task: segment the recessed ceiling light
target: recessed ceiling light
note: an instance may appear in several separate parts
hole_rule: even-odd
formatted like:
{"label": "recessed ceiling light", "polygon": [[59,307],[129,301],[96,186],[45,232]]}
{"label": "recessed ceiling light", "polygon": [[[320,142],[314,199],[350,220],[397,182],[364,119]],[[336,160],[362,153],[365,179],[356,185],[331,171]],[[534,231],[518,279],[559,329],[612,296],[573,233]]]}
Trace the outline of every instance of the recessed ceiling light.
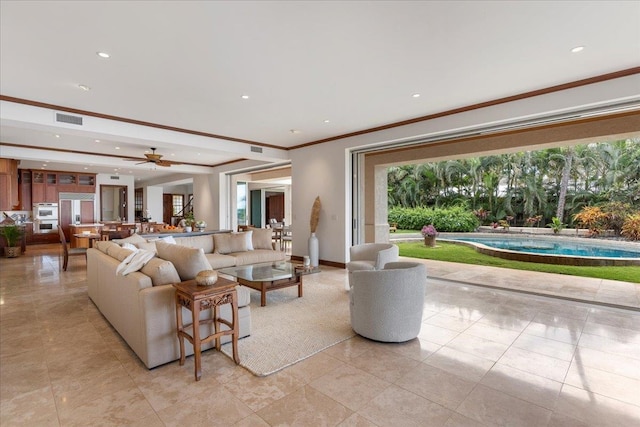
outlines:
{"label": "recessed ceiling light", "polygon": [[84,167],[84,170],[88,170],[88,167]]}
{"label": "recessed ceiling light", "polygon": [[571,49],[572,54],[573,53],[577,53],[582,51],[583,49],[584,51],[584,46],[578,46]]}
{"label": "recessed ceiling light", "polygon": [[92,89],[88,86],[83,84],[79,84],[78,86],[81,90],[85,91],[89,91]]}
{"label": "recessed ceiling light", "polygon": [[46,164],[41,165],[44,167],[45,167],[48,165]]}
{"label": "recessed ceiling light", "polygon": [[322,122],[326,123],[330,123],[330,120],[326,119]]}
{"label": "recessed ceiling light", "polygon": [[60,135],[59,134],[55,134],[55,138],[60,138]]}
{"label": "recessed ceiling light", "polygon": [[244,99],[248,99],[250,98],[249,95],[242,95],[241,98]]}
{"label": "recessed ceiling light", "polygon": [[294,134],[298,134],[302,132],[301,131],[296,129],[290,129],[290,133]]}
{"label": "recessed ceiling light", "polygon": [[110,54],[109,54],[105,52],[99,52],[101,51],[95,53],[99,56],[99,57],[107,59],[108,58],[110,58]]}
{"label": "recessed ceiling light", "polygon": [[97,143],[102,142],[98,139],[95,139],[96,144]]}
{"label": "recessed ceiling light", "polygon": [[419,93],[416,93],[412,94],[413,99],[414,98],[417,98],[421,96]]}
{"label": "recessed ceiling light", "polygon": [[115,149],[118,150],[121,148],[118,146],[116,146]]}

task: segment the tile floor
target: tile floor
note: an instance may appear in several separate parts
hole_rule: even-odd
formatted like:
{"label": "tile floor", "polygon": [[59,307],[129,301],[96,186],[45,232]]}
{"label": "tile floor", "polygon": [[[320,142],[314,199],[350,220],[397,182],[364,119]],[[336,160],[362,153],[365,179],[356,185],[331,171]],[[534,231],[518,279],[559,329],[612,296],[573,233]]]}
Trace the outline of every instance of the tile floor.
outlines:
{"label": "tile floor", "polygon": [[[374,426],[640,426],[640,312],[625,310],[430,279],[422,331],[418,338],[403,344],[382,344],[355,337],[264,379],[255,377],[218,352],[206,351],[203,358],[203,380],[194,383],[192,357],[182,368],[175,362],[147,371],[87,298],[84,260],[72,258],[68,272],[61,272],[57,245],[30,246],[24,257],[0,260],[0,425],[55,426],[134,425],[149,427],[195,425],[246,426],[305,425]],[[344,270],[324,268],[321,274],[339,286],[344,282]]]}

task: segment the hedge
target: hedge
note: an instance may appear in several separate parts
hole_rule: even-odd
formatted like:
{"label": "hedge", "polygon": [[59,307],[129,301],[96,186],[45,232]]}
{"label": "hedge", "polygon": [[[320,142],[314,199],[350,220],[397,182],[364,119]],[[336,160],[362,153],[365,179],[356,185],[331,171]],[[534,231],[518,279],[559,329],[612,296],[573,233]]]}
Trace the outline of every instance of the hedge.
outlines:
{"label": "hedge", "polygon": [[476,230],[480,224],[474,213],[463,207],[431,208],[422,207],[420,208],[411,208],[395,207],[388,210],[388,223],[396,223],[399,229],[416,230],[420,230],[424,225],[433,224],[436,229],[441,232],[470,232]]}

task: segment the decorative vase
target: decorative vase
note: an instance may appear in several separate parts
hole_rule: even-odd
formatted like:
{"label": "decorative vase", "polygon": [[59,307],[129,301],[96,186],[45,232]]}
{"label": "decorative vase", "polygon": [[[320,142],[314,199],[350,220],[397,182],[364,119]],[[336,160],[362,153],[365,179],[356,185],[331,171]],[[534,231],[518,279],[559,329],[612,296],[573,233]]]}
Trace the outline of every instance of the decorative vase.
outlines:
{"label": "decorative vase", "polygon": [[190,226],[186,226],[184,231],[188,233],[192,232],[192,227]]}
{"label": "decorative vase", "polygon": [[430,247],[435,247],[436,245],[436,236],[424,236],[424,242],[425,246]]}
{"label": "decorative vase", "polygon": [[308,241],[309,254],[310,262],[311,267],[318,267],[319,263],[319,245],[318,240],[315,233],[311,233],[311,235]]}

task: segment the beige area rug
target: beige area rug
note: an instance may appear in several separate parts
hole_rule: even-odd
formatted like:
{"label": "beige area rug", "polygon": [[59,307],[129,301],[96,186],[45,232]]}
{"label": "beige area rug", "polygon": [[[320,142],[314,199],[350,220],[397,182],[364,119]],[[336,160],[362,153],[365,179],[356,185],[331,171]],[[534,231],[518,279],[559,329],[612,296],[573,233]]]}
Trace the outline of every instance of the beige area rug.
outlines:
{"label": "beige area rug", "polygon": [[[344,274],[336,275],[322,273],[304,276],[303,298],[297,298],[297,287],[267,292],[267,305],[260,308],[260,292],[251,290],[251,314],[252,328],[250,336],[239,340],[238,347],[241,366],[258,376],[264,376],[274,373],[355,335],[350,325],[348,294],[344,288]],[[232,347],[229,343],[222,346],[222,352],[232,358]]]}

